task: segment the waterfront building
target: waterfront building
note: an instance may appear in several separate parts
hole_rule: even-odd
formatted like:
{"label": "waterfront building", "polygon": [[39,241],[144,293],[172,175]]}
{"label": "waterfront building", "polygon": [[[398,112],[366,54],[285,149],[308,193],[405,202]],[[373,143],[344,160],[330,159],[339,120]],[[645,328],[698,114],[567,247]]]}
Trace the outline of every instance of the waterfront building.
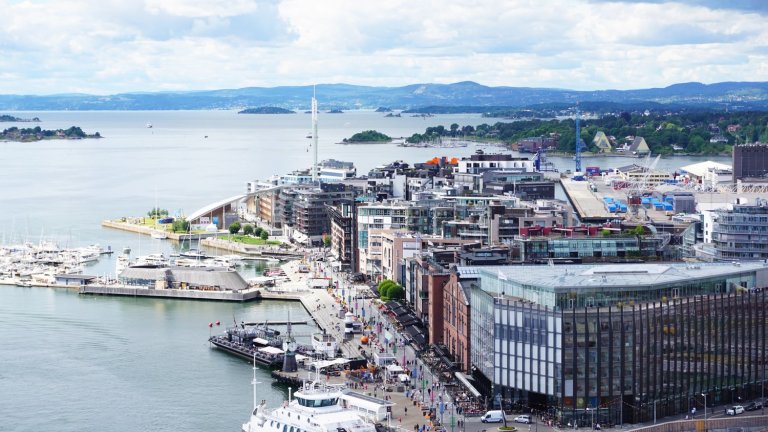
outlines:
{"label": "waterfront building", "polygon": [[484,154],[481,150],[467,158],[466,157],[459,160],[454,172],[457,174],[478,174],[488,170],[511,169],[522,169],[529,172],[535,171],[533,161],[527,158],[515,157],[509,154]]}
{"label": "waterfront building", "polygon": [[727,404],[759,396],[765,380],[768,299],[764,287],[768,286],[768,266],[762,263],[729,264],[652,264],[462,267],[456,268],[460,278],[476,277],[476,282],[470,282],[470,336],[471,368],[478,387],[495,400],[499,399],[506,405],[522,404],[538,410],[548,410],[562,422],[589,425],[591,419],[600,424],[636,423],[690,412],[692,406],[702,410],[703,393],[709,406]]}
{"label": "waterfront building", "polygon": [[329,159],[321,162],[319,169],[319,180],[322,182],[338,182],[350,179],[355,178],[357,172],[353,163],[351,162],[338,161],[334,159]]}
{"label": "waterfront building", "polygon": [[715,251],[714,259],[727,261],[740,260],[768,260],[768,201],[759,199],[755,205],[733,205],[728,208],[711,211],[705,221],[705,231],[711,223],[711,241]]}
{"label": "waterfront building", "polygon": [[733,182],[740,180],[760,179],[764,181],[768,178],[768,144],[758,143],[745,145],[734,145],[732,150],[733,166]]}
{"label": "waterfront building", "polygon": [[638,154],[646,154],[650,152],[650,149],[645,139],[639,136],[635,136],[632,142],[629,147],[629,151]]}
{"label": "waterfront building", "polygon": [[599,149],[599,153],[609,153],[612,151],[612,147],[610,141],[603,131],[598,131],[593,139],[592,144]]}
{"label": "waterfront building", "polygon": [[541,136],[539,137],[532,137],[524,138],[517,142],[517,148],[519,153],[535,153],[540,150],[554,149],[557,145],[557,136]]}
{"label": "waterfront building", "polygon": [[331,223],[326,207],[342,201],[347,201],[354,198],[355,192],[343,184],[325,183],[320,183],[320,188],[295,189],[292,199],[292,214],[291,235],[298,243],[321,244],[323,235],[328,235],[331,231]]}

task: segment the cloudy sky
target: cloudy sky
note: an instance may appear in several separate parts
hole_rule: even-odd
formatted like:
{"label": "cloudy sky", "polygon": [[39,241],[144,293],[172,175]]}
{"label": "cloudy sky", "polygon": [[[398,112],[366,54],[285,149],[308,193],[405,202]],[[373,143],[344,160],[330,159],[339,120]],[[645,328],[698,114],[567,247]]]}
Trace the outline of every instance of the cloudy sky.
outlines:
{"label": "cloudy sky", "polygon": [[469,80],[493,86],[557,87],[583,90],[659,87],[679,82],[768,81],[768,0],[647,0],[279,0],[0,0],[0,94],[24,94],[81,93],[110,94],[121,92],[191,90],[326,83],[396,86],[418,83],[448,83]]}

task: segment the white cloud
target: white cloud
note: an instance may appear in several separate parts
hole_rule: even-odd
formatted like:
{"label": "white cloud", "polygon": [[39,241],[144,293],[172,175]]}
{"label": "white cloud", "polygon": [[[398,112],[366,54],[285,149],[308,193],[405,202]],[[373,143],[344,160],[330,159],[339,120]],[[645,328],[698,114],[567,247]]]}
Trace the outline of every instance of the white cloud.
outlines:
{"label": "white cloud", "polygon": [[587,89],[656,87],[684,81],[768,81],[768,25],[759,3],[743,1],[730,8],[717,9],[717,2],[619,1],[531,0],[508,2],[473,0],[359,2],[351,0],[131,0],[94,0],[20,1],[0,0],[5,22],[0,29],[0,77],[0,93],[28,93],[35,94],[85,92],[101,94],[136,91],[183,90],[341,82],[356,84],[397,86],[421,82],[453,82],[471,80],[490,85]]}

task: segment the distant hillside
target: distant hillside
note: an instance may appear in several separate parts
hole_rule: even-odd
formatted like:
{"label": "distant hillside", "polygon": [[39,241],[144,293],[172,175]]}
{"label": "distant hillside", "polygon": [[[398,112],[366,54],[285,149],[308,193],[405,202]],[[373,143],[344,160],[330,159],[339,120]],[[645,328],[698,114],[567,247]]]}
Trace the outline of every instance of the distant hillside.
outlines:
{"label": "distant hillside", "polygon": [[386,107],[391,109],[425,111],[420,107],[430,107],[431,112],[487,112],[491,107],[509,109],[544,104],[561,104],[572,107],[575,103],[601,102],[623,104],[640,108],[646,103],[724,110],[755,110],[768,109],[768,82],[727,82],[711,84],[683,83],[661,88],[622,90],[577,91],[573,90],[517,87],[490,87],[469,81],[450,84],[416,84],[399,87],[377,87],[342,84],[323,84],[315,86],[290,86],[267,88],[257,87],[203,91],[148,93],[128,93],[105,96],[70,94],[38,96],[12,95],[0,95],[0,110],[18,111],[25,110],[119,110],[240,109],[247,107],[274,107],[303,111],[307,109],[314,90],[321,109],[348,109]]}

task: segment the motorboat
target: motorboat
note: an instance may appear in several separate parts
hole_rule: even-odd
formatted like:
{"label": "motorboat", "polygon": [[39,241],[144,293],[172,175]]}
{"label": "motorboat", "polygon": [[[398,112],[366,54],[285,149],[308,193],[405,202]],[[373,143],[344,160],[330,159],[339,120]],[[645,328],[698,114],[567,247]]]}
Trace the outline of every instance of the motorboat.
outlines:
{"label": "motorboat", "polygon": [[155,230],[153,230],[151,234],[151,237],[154,239],[160,239],[160,240],[169,238],[168,237],[167,232],[163,231]]}

